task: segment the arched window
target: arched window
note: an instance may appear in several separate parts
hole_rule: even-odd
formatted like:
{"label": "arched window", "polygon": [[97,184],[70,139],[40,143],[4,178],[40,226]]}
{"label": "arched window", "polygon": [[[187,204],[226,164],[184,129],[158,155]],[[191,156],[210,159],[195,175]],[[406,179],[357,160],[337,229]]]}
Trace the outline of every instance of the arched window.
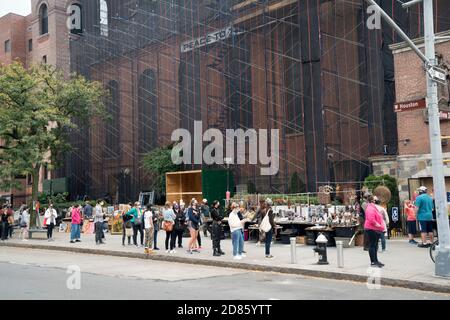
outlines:
{"label": "arched window", "polygon": [[41,5],[39,11],[40,30],[40,35],[43,35],[48,33],[48,9],[46,4],[45,3]]}
{"label": "arched window", "polygon": [[139,82],[138,102],[139,114],[139,118],[138,122],[139,126],[139,149],[140,153],[146,153],[157,147],[157,132],[158,126],[157,107],[156,80],[155,73],[151,70],[147,68],[140,77]]}
{"label": "arched window", "polygon": [[120,104],[119,85],[117,81],[112,80],[108,83],[107,88],[110,94],[107,104],[107,113],[110,119],[106,120],[106,144],[105,142],[106,157],[111,159],[112,158],[114,159],[118,157],[120,152]]}
{"label": "arched window", "polygon": [[106,1],[107,0],[99,0],[100,6],[100,34],[103,36],[107,37],[109,32],[108,27],[108,5]]}
{"label": "arched window", "polygon": [[74,34],[79,34],[83,33],[83,19],[82,8],[80,4],[76,3],[69,5],[69,9],[68,12],[70,16],[71,20],[70,19],[71,33]]}

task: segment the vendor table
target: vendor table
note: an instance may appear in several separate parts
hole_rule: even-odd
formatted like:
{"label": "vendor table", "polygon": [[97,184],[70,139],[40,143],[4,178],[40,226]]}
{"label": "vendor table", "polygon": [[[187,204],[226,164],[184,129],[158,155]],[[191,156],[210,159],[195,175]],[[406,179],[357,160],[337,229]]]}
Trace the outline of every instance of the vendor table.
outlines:
{"label": "vendor table", "polygon": [[[257,224],[252,224],[248,226],[249,238],[249,240],[252,239],[252,235],[254,236],[256,233],[256,237],[253,239],[256,241],[260,240],[259,239],[259,225]],[[279,240],[280,238],[280,232],[282,231],[283,227],[279,225],[276,225],[274,238],[275,240]]]}
{"label": "vendor table", "polygon": [[313,226],[318,225],[326,225],[326,223],[324,222],[318,222],[314,223],[305,221],[298,221],[294,220],[286,221],[277,221],[276,219],[275,224],[280,225],[283,227],[283,231],[287,229],[293,229],[297,230],[297,236],[305,236],[306,234],[306,229]]}

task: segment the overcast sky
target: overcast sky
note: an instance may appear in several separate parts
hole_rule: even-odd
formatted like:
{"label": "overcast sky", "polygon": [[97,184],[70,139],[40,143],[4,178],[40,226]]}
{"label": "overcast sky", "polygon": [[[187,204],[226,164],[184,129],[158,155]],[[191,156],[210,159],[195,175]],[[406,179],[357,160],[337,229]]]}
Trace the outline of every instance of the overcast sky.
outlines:
{"label": "overcast sky", "polygon": [[31,0],[0,0],[0,17],[6,14],[11,12],[22,15],[27,15],[31,13]]}

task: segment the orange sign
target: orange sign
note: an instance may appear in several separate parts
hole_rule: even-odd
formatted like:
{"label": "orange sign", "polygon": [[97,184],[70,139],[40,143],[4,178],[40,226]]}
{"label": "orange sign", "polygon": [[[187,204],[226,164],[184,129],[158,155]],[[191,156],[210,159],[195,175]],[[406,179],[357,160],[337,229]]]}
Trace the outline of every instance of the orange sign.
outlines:
{"label": "orange sign", "polygon": [[426,101],[425,99],[421,99],[421,100],[405,102],[400,103],[396,103],[394,106],[394,111],[397,112],[401,112],[414,110],[421,109],[426,109]]}

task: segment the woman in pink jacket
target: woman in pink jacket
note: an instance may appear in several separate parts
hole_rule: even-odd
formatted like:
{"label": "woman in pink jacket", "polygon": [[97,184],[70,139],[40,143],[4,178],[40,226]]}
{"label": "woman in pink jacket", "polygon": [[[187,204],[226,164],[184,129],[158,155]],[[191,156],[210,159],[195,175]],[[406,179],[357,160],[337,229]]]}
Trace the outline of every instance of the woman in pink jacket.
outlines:
{"label": "woman in pink jacket", "polygon": [[378,247],[378,242],[380,238],[382,232],[384,232],[384,224],[383,219],[381,215],[376,207],[374,203],[374,199],[372,195],[367,197],[368,204],[365,211],[365,220],[364,229],[368,236],[369,242],[369,254],[371,262],[371,266],[380,268],[385,265],[378,261],[377,253]]}
{"label": "woman in pink jacket", "polygon": [[80,207],[77,203],[72,209],[71,214],[72,221],[71,222],[71,239],[70,243],[81,242],[80,237],[81,239],[81,227],[82,217]]}

